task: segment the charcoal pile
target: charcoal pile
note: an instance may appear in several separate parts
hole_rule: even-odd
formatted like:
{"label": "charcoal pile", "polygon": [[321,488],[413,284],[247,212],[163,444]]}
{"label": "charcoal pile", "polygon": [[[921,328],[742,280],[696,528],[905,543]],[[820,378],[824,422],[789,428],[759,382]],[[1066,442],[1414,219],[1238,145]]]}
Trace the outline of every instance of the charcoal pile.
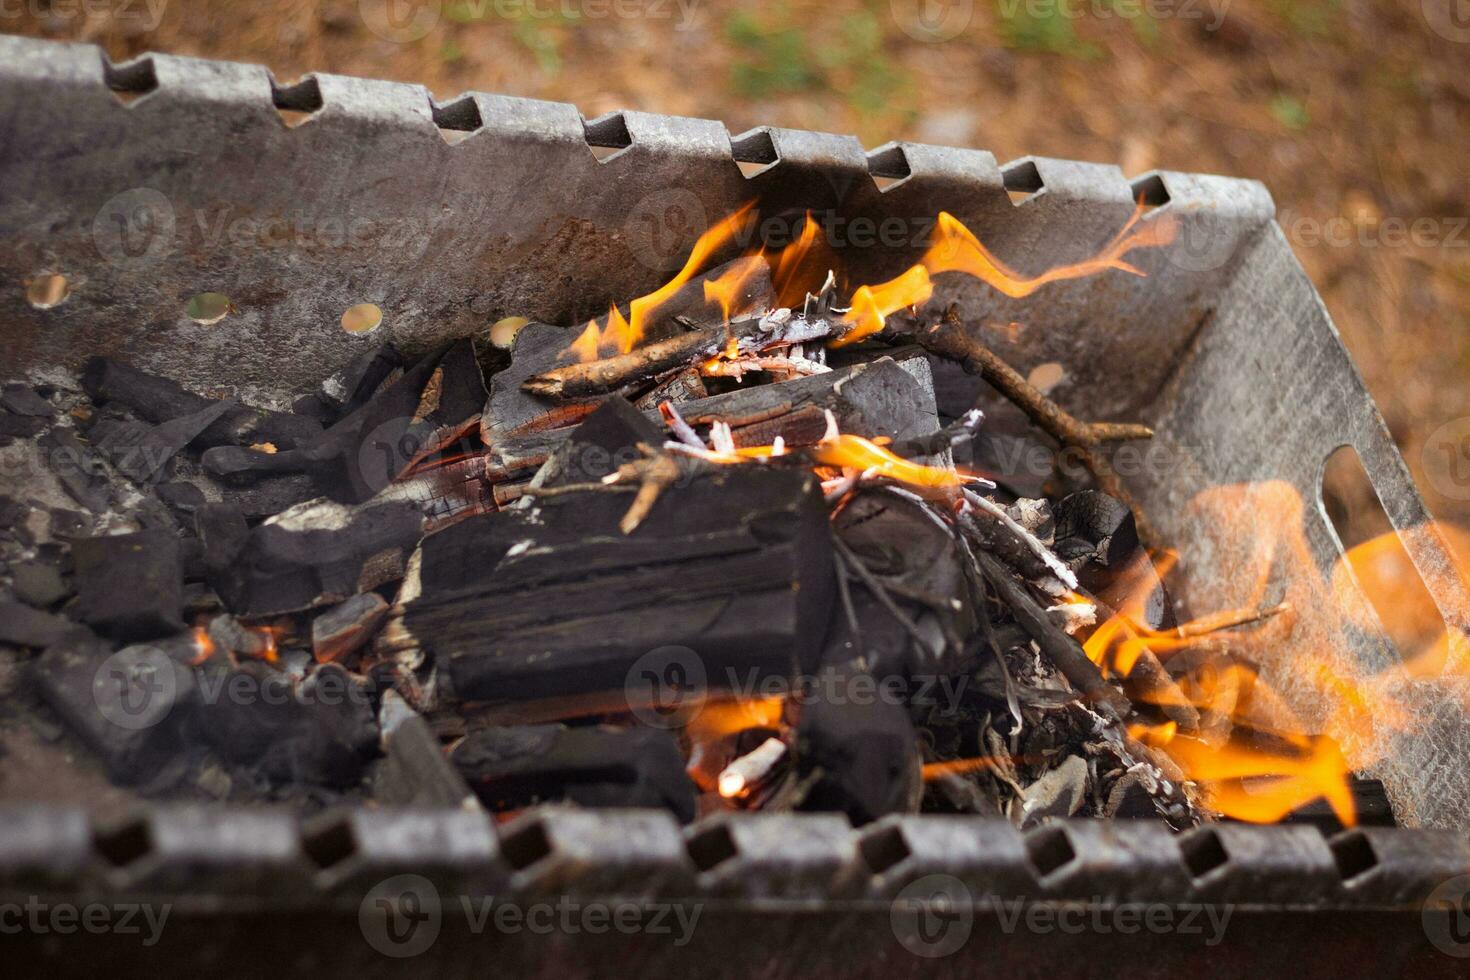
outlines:
{"label": "charcoal pile", "polygon": [[[534,804],[665,807],[684,819],[727,808],[843,811],[856,822],[917,810],[1003,816],[1024,827],[1066,816],[1161,819],[1180,829],[1217,816],[1204,755],[1271,736],[1238,724],[1253,691],[1230,639],[1288,611],[1271,605],[1181,626],[1145,522],[1107,462],[1110,446],[1151,436],[1142,424],[1083,422],[1068,414],[980,342],[958,308],[932,309],[928,266],[883,286],[843,291],[828,269],[802,280],[791,256],[760,251],[701,272],[692,264],[664,288],[577,329],[515,319],[430,352],[373,347],[288,407],[210,396],[110,357],[94,357],[76,377],[6,387],[1,412],[8,495],[0,504],[0,641],[24,670],[20,718],[80,744],[113,781],[149,796],[286,800],[308,809],[346,799],[485,808],[504,815]],[[1076,454],[1084,473],[985,474],[980,407],[941,412],[933,379],[938,364],[959,364],[1025,416],[1035,445]],[[1130,271],[1121,256],[1151,242],[1122,233],[1094,270]]]}

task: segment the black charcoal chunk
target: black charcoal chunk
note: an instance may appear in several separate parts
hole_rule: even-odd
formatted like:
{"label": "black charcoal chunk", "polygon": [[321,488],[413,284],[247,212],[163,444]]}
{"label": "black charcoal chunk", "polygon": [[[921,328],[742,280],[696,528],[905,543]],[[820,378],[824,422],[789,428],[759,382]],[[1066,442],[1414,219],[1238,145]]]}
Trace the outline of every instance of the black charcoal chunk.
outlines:
{"label": "black charcoal chunk", "polygon": [[796,754],[799,775],[815,780],[800,808],[806,810],[845,812],[855,825],[865,824],[890,813],[915,812],[922,793],[921,766],[917,735],[905,705],[886,692],[880,680],[855,669],[825,669],[816,675],[812,693],[802,705],[798,725]]}
{"label": "black charcoal chunk", "polygon": [[12,566],[13,588],[18,599],[34,607],[49,608],[71,594],[58,568],[51,564],[39,561],[24,561]]}
{"label": "black charcoal chunk", "polygon": [[[446,393],[450,404],[462,410],[463,389],[472,383],[463,376],[465,360],[453,353],[462,345],[472,347],[466,340],[427,355],[357,409],[330,427],[301,451],[299,459],[323,495],[342,503],[360,503],[368,500],[397,479],[418,454],[430,445],[440,420]],[[478,410],[477,405],[452,422],[464,422]]]}
{"label": "black charcoal chunk", "polygon": [[1140,546],[1133,516],[1126,504],[1100,491],[1086,490],[1065,497],[1055,505],[1055,553],[1065,562],[1094,561],[1104,566],[1113,566],[1127,561]]}
{"label": "black charcoal chunk", "polygon": [[0,410],[0,435],[12,439],[27,439],[35,436],[47,428],[48,420],[41,417],[15,414],[4,410]]}
{"label": "black charcoal chunk", "polygon": [[154,530],[128,534],[77,539],[72,545],[75,585],[78,597],[74,612],[78,618],[104,634],[126,642],[170,635],[184,629],[181,617],[183,573],[178,539],[170,532]]}
{"label": "black charcoal chunk", "polygon": [[408,605],[401,624],[425,651],[447,659],[455,691],[462,698],[507,703],[576,696],[607,699],[611,710],[626,708],[628,673],[644,655],[660,647],[681,647],[694,686],[728,689],[770,678],[789,678],[801,665],[811,670],[819,658],[834,588],[828,518],[814,475],[803,470],[735,466],[714,468],[665,490],[634,534],[618,528],[632,495],[592,491],[541,498],[534,508],[471,517],[424,541],[417,598]]}
{"label": "black charcoal chunk", "polygon": [[384,757],[373,778],[373,798],[384,805],[431,807],[478,807],[479,803],[458,770],[450,761],[443,745],[425,720],[406,705],[395,691],[384,692],[380,720]]}
{"label": "black charcoal chunk", "polygon": [[40,437],[38,444],[45,453],[47,461],[69,495],[85,509],[96,515],[108,511],[111,499],[104,466],[95,449],[83,443],[73,430],[54,426]]}
{"label": "black charcoal chunk", "polygon": [[388,612],[388,604],[379,594],[370,592],[357,595],[321,614],[312,622],[312,640],[314,656],[318,662],[340,661],[366,644],[373,636]]}
{"label": "black charcoal chunk", "polygon": [[182,481],[157,484],[153,489],[154,494],[165,504],[177,512],[188,515],[194,513],[208,502],[201,488],[192,483]]}
{"label": "black charcoal chunk", "polygon": [[450,759],[487,808],[498,811],[519,809],[542,802],[566,800],[590,808],[619,807],[662,807],[670,810],[684,823],[695,816],[695,788],[685,772],[683,758],[673,733],[658,729],[565,728],[553,725],[484,728],[470,733],[452,751]]}
{"label": "black charcoal chunk", "polygon": [[54,417],[56,410],[52,404],[32,387],[17,383],[5,384],[0,393],[0,407],[17,416],[28,416],[46,419]]}
{"label": "black charcoal chunk", "polygon": [[[82,376],[83,389],[99,404],[116,402],[130,409],[147,421],[157,424],[202,412],[217,403],[213,400],[186,390],[174,381],[145,372],[106,357],[93,357],[85,365]],[[289,449],[314,440],[322,431],[319,423],[303,416],[233,404],[191,441],[198,446],[229,444],[246,445],[270,443],[282,449]]]}
{"label": "black charcoal chunk", "polygon": [[86,628],[62,617],[18,603],[0,600],[0,643],[42,649],[65,641],[69,638],[79,635],[90,635]]}
{"label": "black charcoal chunk", "polygon": [[219,570],[226,591],[219,592],[233,612],[242,615],[267,615],[294,612],[338,601],[401,578],[409,555],[422,536],[425,521],[417,506],[406,500],[350,506],[321,499],[300,505],[250,530],[244,546],[231,568]]}
{"label": "black charcoal chunk", "polygon": [[348,673],[336,665],[325,665],[299,684],[290,675],[261,662],[248,661],[235,668],[214,660],[201,669],[197,732],[224,760],[252,767],[274,785],[308,784],[342,789],[357,784],[377,749],[379,735],[369,695]]}
{"label": "black charcoal chunk", "polygon": [[192,709],[195,691],[192,674],[158,646],[138,645],[113,653],[109,645],[91,637],[62,643],[47,650],[34,664],[34,680],[43,698],[102,761],[115,781],[129,785],[158,780],[166,770],[180,766],[183,756],[180,732]]}
{"label": "black charcoal chunk", "polygon": [[579,424],[548,461],[543,485],[553,486],[594,482],[616,471],[621,465],[643,458],[638,448],[640,443],[653,447],[661,446],[665,438],[664,431],[619,395],[613,395]]}
{"label": "black charcoal chunk", "polygon": [[119,472],[138,483],[151,483],[158,479],[173,458],[195,439],[235,406],[233,399],[209,404],[198,411],[174,418],[157,425],[123,422],[112,427],[104,434],[93,433],[96,446],[105,453]]}
{"label": "black charcoal chunk", "polygon": [[365,404],[394,372],[403,368],[406,362],[402,354],[391,344],[384,344],[379,348],[366,352],[322,384],[322,399],[338,417],[348,414]]}

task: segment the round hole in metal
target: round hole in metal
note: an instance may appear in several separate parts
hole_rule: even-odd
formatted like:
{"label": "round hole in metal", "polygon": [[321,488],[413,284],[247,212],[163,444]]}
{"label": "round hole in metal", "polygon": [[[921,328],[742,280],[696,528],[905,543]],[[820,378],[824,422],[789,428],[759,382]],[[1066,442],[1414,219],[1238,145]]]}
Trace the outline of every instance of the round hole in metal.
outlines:
{"label": "round hole in metal", "polygon": [[44,273],[26,281],[26,297],[31,306],[37,309],[50,309],[61,304],[69,297],[71,290],[70,283],[65,275],[53,273]]}
{"label": "round hole in metal", "polygon": [[185,309],[186,315],[198,325],[211,325],[220,322],[233,310],[232,304],[227,296],[216,292],[201,292],[190,298]]}
{"label": "round hole in metal", "polygon": [[381,324],[383,316],[382,311],[377,305],[370,303],[361,303],[351,307],[344,312],[341,318],[342,328],[349,333],[356,334],[364,334],[371,331]]}

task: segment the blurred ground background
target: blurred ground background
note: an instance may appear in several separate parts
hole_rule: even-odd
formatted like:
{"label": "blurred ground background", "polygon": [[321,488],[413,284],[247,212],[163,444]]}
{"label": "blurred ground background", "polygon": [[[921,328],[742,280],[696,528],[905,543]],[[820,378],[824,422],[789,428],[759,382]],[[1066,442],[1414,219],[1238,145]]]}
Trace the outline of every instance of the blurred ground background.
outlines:
{"label": "blurred ground background", "polygon": [[[1117,163],[1131,176],[1154,166],[1262,179],[1274,194],[1287,233],[1338,324],[1436,514],[1470,525],[1470,11],[1470,0],[785,0],[757,4],[731,0],[119,0],[0,0],[0,31],[101,43],[115,59],[150,50],[265,63],[285,82],[314,69],[423,83],[442,99],[473,89],[573,102],[589,117],[618,107],[723,119],[734,133],[763,124],[857,133],[870,148],[892,138],[988,148],[1002,162],[1027,153]],[[1363,528],[1371,526],[1364,492],[1344,489],[1343,505]]]}

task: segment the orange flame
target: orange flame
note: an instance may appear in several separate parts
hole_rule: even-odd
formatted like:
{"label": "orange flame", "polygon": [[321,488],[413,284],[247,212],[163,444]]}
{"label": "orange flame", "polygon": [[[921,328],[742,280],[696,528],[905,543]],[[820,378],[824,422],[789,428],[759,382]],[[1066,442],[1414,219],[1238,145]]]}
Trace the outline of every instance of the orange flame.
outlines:
{"label": "orange flame", "polygon": [[614,304],[610,309],[606,326],[600,330],[595,320],[590,322],[579,337],[562,353],[584,362],[613,354],[628,353],[641,343],[653,314],[695,276],[711,256],[733,239],[744,226],[753,204],[746,204],[700,235],[680,271],[657,290],[630,301],[628,317],[624,317]]}
{"label": "orange flame", "polygon": [[1097,254],[1080,262],[1058,266],[1033,277],[1025,277],[994,256],[964,224],[948,212],[940,212],[937,224],[937,239],[917,264],[898,277],[876,287],[862,286],[855,292],[845,321],[851,328],[833,346],[852,343],[882,330],[887,316],[899,310],[926,302],[933,293],[932,276],[947,272],[961,272],[981,280],[1011,298],[1023,298],[1050,282],[1087,277],[1112,269],[1143,277],[1144,272],[1124,258],[1133,249],[1163,246],[1173,241],[1178,228],[1171,215],[1163,215],[1145,224],[1140,224],[1145,207],[1140,203],[1122,229]]}
{"label": "orange flame", "polygon": [[835,253],[821,237],[821,227],[808,210],[805,217],[801,232],[796,241],[777,252],[772,260],[773,272],[772,279],[779,306],[796,309],[801,307],[807,294],[818,292],[829,271],[837,268],[838,264]]}

